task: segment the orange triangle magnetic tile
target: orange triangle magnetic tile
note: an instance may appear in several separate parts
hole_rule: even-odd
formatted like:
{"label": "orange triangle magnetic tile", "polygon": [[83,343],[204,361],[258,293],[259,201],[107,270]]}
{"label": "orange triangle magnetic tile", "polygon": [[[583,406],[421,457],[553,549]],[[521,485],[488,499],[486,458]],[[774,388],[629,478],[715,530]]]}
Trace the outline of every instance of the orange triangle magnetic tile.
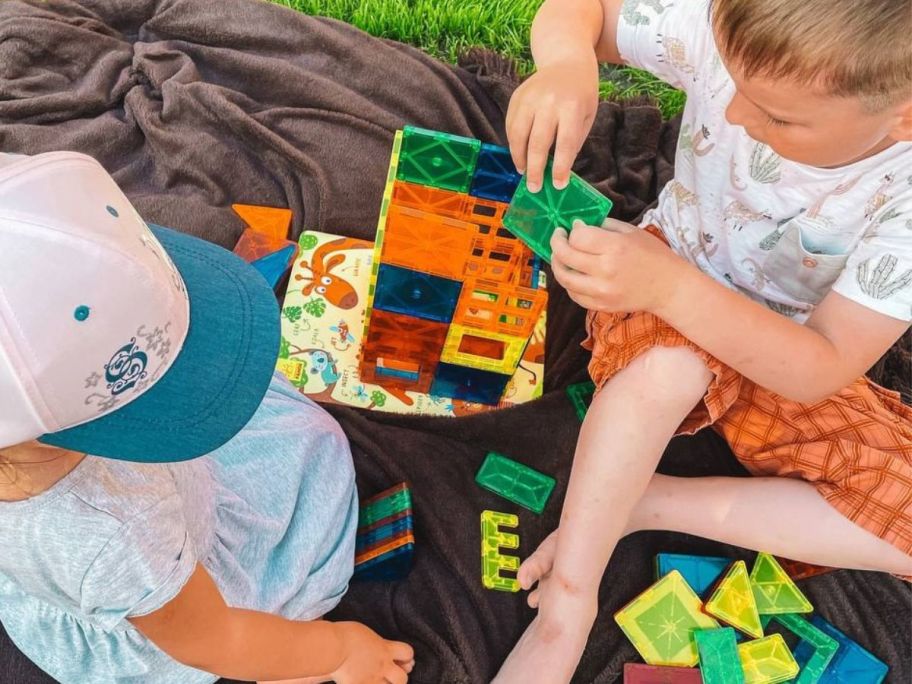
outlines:
{"label": "orange triangle magnetic tile", "polygon": [[241,204],[232,204],[232,208],[238,216],[246,222],[249,228],[257,232],[279,239],[287,239],[293,215],[290,209]]}

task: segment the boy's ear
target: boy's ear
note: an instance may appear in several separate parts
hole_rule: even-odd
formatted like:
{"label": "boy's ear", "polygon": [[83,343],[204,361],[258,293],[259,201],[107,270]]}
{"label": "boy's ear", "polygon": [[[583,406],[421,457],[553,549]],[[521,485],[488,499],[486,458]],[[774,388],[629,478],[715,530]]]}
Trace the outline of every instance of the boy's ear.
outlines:
{"label": "boy's ear", "polygon": [[895,140],[906,141],[912,141],[912,98],[899,106],[898,112],[898,118],[890,136]]}

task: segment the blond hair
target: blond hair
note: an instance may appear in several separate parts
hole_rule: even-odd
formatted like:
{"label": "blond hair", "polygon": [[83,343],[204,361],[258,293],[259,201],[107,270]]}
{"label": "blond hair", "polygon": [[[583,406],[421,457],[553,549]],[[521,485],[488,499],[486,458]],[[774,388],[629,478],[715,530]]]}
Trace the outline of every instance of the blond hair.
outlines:
{"label": "blond hair", "polygon": [[748,77],[758,76],[775,79],[787,79],[807,84],[819,84],[831,95],[861,98],[870,109],[882,109],[912,98],[912,3],[908,0],[712,0],[712,21],[721,54]]}

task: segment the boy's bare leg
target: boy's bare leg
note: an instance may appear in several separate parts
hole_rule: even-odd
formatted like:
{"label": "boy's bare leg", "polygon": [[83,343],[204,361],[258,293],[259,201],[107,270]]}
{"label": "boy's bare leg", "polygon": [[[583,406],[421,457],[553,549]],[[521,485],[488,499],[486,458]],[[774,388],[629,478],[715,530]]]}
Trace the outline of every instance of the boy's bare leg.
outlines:
{"label": "boy's bare leg", "polygon": [[[664,530],[686,533],[755,550],[761,550],[805,562],[833,567],[877,571],[912,577],[912,558],[889,543],[853,523],[828,504],[810,483],[784,478],[743,478],[721,477],[681,478],[656,474],[632,513],[625,533],[647,530]],[[529,588],[552,572],[559,531],[554,531],[522,565],[519,577],[524,588]],[[539,590],[529,594],[530,606],[537,607],[539,599]]]}
{"label": "boy's bare leg", "polygon": [[495,681],[501,684],[559,684],[570,680],[581,656],[597,611],[597,592],[605,568],[619,538],[624,534],[632,509],[641,498],[671,437],[705,392],[712,375],[698,356],[686,348],[653,348],[611,379],[595,398],[581,430],[555,547],[555,558],[550,580],[543,584],[539,612],[502,667]]}

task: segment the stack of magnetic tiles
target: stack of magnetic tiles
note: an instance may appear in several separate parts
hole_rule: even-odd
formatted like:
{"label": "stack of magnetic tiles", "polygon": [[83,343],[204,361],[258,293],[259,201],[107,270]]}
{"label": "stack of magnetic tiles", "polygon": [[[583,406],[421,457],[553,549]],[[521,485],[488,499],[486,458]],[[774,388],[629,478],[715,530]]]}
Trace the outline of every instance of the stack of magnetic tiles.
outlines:
{"label": "stack of magnetic tiles", "polygon": [[374,580],[387,581],[403,579],[410,571],[415,542],[413,530],[412,501],[410,489],[406,483],[401,483],[364,501],[361,505],[356,539],[355,578],[362,580]]}
{"label": "stack of magnetic tiles", "polygon": [[[808,620],[802,614],[811,613],[814,608],[773,556],[760,552],[749,575],[744,561],[710,557],[663,554],[657,556],[657,582],[616,614],[614,618],[648,665],[626,664],[624,680],[627,684],[683,683],[724,684],[776,684],[787,681],[802,684],[834,684],[845,681],[854,684],[878,684],[884,680],[889,667],[816,614]],[[763,636],[773,621],[779,630],[791,633],[799,640],[793,654],[779,631]]]}
{"label": "stack of magnetic tiles", "polygon": [[[361,380],[394,388],[488,404],[497,404],[519,363],[548,297],[540,282],[540,257],[550,257],[546,242],[554,228],[571,217],[555,218],[569,205],[598,205],[591,216],[602,221],[611,203],[577,178],[572,189],[531,199],[505,148],[458,136],[408,127],[396,134],[378,226],[360,367]],[[514,216],[517,237],[504,227],[508,211]]]}

